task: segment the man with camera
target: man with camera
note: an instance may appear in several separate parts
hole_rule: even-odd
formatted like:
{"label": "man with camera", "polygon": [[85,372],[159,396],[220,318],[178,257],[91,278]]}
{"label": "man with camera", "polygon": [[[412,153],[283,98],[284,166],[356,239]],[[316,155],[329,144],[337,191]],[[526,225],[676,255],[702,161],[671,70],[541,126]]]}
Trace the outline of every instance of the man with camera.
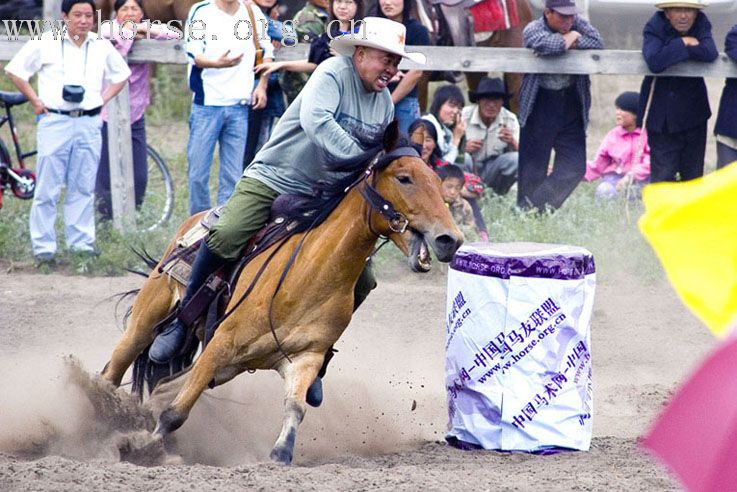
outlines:
{"label": "man with camera", "polygon": [[[94,189],[101,148],[101,107],[122,90],[130,74],[127,64],[107,40],[100,40],[91,32],[95,19],[95,6],[93,0],[63,0],[61,9],[67,33],[48,31],[39,39],[28,41],[4,69],[14,84],[29,100],[37,117],[37,184],[30,214],[30,230],[34,257],[40,262],[53,262],[57,249],[55,230],[56,209],[62,187],[66,187],[64,214],[66,242],[69,250],[90,255],[95,255]],[[38,73],[38,93],[30,85],[29,78]]]}

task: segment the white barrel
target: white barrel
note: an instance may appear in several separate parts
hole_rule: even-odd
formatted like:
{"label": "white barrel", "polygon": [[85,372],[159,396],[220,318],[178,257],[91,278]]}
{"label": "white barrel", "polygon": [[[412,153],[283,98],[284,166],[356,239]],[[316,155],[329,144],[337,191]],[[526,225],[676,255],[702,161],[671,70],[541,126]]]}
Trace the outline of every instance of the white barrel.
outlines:
{"label": "white barrel", "polygon": [[446,338],[446,385],[448,396],[449,430],[446,438],[451,445],[502,450],[538,451],[554,448],[589,450],[592,431],[593,396],[591,364],[590,324],[595,288],[595,266],[592,254],[584,248],[564,245],[529,243],[473,243],[460,247],[451,263],[448,278]]}

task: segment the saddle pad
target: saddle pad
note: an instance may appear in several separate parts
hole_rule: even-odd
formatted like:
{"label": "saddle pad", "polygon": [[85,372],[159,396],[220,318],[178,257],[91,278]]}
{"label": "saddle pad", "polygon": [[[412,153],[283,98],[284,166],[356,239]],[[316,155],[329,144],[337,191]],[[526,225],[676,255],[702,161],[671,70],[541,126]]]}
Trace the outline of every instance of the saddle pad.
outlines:
{"label": "saddle pad", "polygon": [[181,284],[186,286],[191,273],[191,266],[196,256],[199,245],[197,241],[189,246],[177,248],[167,261],[161,268],[161,272],[168,275]]}
{"label": "saddle pad", "polygon": [[203,239],[219,219],[224,205],[221,205],[212,209],[197,223],[188,230],[177,242],[177,247],[161,268],[161,272],[166,274],[182,284],[186,286],[191,272],[191,266],[195,258],[197,250],[199,247],[199,241]]}

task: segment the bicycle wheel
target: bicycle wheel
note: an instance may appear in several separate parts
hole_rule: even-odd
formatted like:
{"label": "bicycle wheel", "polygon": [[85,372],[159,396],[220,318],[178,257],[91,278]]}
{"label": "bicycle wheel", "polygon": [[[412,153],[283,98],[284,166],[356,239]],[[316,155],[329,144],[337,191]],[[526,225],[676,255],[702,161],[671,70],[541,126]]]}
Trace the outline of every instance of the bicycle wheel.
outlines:
{"label": "bicycle wheel", "polygon": [[36,177],[34,172],[28,169],[15,169],[16,174],[20,177],[21,181],[11,178],[10,186],[13,193],[18,199],[28,200],[33,198],[36,185]]}
{"label": "bicycle wheel", "polygon": [[151,146],[147,145],[147,156],[148,178],[145,195],[141,206],[137,209],[136,224],[138,231],[151,231],[165,223],[170,219],[174,208],[174,191],[172,177],[162,158]]}

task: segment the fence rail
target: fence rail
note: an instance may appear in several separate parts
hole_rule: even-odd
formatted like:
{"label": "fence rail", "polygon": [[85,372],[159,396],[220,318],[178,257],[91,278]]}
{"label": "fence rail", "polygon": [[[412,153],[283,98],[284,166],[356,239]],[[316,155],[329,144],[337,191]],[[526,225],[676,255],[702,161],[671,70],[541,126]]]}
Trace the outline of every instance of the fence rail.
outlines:
{"label": "fence rail", "polygon": [[[439,47],[413,46],[408,50],[423,52],[427,57],[427,65],[420,66],[404,60],[399,68],[417,68],[436,71],[481,72],[492,71],[526,73],[557,73],[598,75],[652,75],[640,52],[632,50],[573,50],[562,56],[546,58],[535,56],[532,50],[521,48]],[[130,121],[127,91],[123,91],[110,105],[116,115],[108,123],[108,132],[110,144],[111,185],[115,227],[119,229],[131,228],[135,223],[134,218],[131,153],[128,144],[124,149],[123,142],[130,142]],[[145,63],[168,64],[187,64],[187,59],[182,41],[161,41],[143,40],[135,43],[129,55],[129,61]],[[684,62],[657,75],[667,75],[691,77],[737,78],[737,64],[722,53],[714,63]],[[0,62],[9,60],[29,38],[20,38],[16,40],[2,40],[0,35]],[[308,47],[304,43],[293,47],[283,47],[276,55],[277,60],[297,60],[306,58]]]}
{"label": "fence rail", "polygon": [[[421,68],[427,70],[470,72],[493,71],[527,73],[553,73],[619,75],[642,75],[651,74],[640,52],[633,50],[573,50],[560,57],[537,57],[530,49],[520,48],[442,47],[412,47],[407,49],[426,54],[428,62],[423,67],[407,61],[402,62],[401,68]],[[187,64],[182,41],[161,41],[143,40],[135,44],[129,56],[129,61],[164,64]],[[722,53],[714,63],[704,63],[689,61],[681,63],[664,71],[661,75],[726,78],[737,77],[737,65]],[[277,60],[306,59],[308,47],[304,43],[293,47],[283,47],[277,54]],[[22,38],[17,40],[0,40],[0,61],[8,61],[28,38]]]}

